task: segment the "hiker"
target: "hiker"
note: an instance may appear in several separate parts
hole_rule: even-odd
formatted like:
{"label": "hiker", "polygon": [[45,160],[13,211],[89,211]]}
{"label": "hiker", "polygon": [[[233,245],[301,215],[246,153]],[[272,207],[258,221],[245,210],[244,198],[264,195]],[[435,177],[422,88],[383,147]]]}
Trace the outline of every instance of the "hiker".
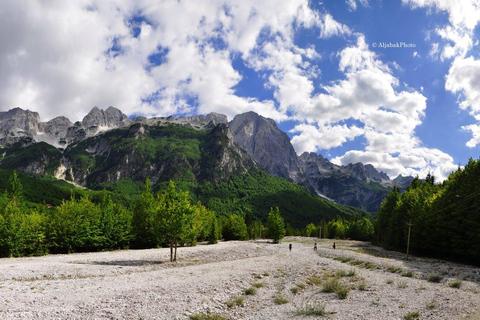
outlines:
{"label": "hiker", "polygon": [[336,245],[334,241],[333,245],[333,249],[336,249]]}
{"label": "hiker", "polygon": [[317,243],[315,243],[314,246],[314,251],[317,251]]}
{"label": "hiker", "polygon": [[289,249],[291,252],[292,248],[292,244],[289,244]]}

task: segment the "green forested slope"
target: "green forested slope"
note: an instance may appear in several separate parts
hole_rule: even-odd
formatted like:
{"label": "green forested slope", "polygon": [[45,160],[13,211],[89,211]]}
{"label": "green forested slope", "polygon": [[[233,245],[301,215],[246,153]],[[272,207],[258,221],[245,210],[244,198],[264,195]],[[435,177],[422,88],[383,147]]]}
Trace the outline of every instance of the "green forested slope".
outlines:
{"label": "green forested slope", "polygon": [[407,224],[411,219],[412,223],[410,250],[415,253],[458,260],[480,264],[480,160],[470,159],[467,165],[453,173],[441,184],[435,184],[433,176],[427,176],[426,181],[414,180],[409,188],[401,195],[396,189],[391,192],[383,202],[375,223],[376,241],[387,247],[404,251],[406,249],[408,228]]}

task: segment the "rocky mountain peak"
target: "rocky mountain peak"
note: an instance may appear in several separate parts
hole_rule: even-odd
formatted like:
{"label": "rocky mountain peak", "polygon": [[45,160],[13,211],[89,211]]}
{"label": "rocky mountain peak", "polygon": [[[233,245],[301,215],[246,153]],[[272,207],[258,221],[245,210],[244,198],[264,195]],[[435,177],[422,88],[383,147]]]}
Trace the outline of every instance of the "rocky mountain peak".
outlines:
{"label": "rocky mountain peak", "polygon": [[273,120],[261,116],[254,112],[249,112],[238,115],[228,124],[233,133],[235,143],[245,150],[252,158],[263,166],[266,171],[273,174],[287,179],[293,181],[299,181],[301,172],[298,163],[297,156],[288,136],[285,132],[281,131]]}
{"label": "rocky mountain peak", "polygon": [[98,130],[101,129],[107,129],[121,127],[129,123],[130,121],[127,116],[118,109],[111,106],[105,110],[100,109],[96,106],[82,119],[82,125],[85,129],[89,130],[94,128]]}

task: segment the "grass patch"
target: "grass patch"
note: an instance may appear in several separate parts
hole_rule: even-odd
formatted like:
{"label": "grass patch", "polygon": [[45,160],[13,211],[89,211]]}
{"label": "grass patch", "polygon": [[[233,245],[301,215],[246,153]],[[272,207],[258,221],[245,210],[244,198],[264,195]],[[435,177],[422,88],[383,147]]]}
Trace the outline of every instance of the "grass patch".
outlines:
{"label": "grass patch", "polygon": [[461,287],[462,283],[462,281],[458,280],[453,282],[452,282],[448,284],[451,288],[454,288],[459,289]]}
{"label": "grass patch", "polygon": [[356,270],[352,268],[352,269],[349,270],[347,274],[347,277],[352,277],[356,275]]}
{"label": "grass patch", "polygon": [[252,287],[259,288],[264,287],[264,283],[257,282],[255,283],[250,283]]}
{"label": "grass patch", "polygon": [[413,272],[411,271],[406,272],[402,273],[402,276],[405,277],[413,277]]}
{"label": "grass patch", "polygon": [[268,277],[269,275],[270,277],[270,273],[268,272],[264,272],[263,275],[264,276]]}
{"label": "grass patch", "polygon": [[381,267],[374,263],[370,262],[366,262],[364,265],[364,268],[373,270],[377,269],[381,269]]}
{"label": "grass patch", "polygon": [[274,297],[274,303],[279,305],[288,303],[289,302],[291,301],[289,299],[282,295],[278,295]]}
{"label": "grass patch", "polygon": [[437,283],[441,282],[442,278],[441,276],[436,274],[433,274],[429,276],[428,281],[428,282]]}
{"label": "grass patch", "polygon": [[253,278],[254,277],[256,279],[261,279],[262,277],[262,276],[258,274],[254,274]]}
{"label": "grass patch", "polygon": [[306,316],[327,316],[328,314],[329,313],[325,311],[325,304],[318,303],[316,304],[299,308],[295,311],[295,315],[299,316],[303,315]]}
{"label": "grass patch", "polygon": [[316,274],[313,275],[307,279],[306,283],[310,285],[314,285],[318,286],[322,284],[322,281],[320,277]]}
{"label": "grass patch", "polygon": [[244,289],[244,294],[247,295],[256,295],[256,289],[253,287],[249,287],[251,288]]}
{"label": "grass patch", "polygon": [[222,316],[215,314],[209,314],[200,313],[196,314],[190,315],[190,320],[224,320],[226,319]]}
{"label": "grass patch", "polygon": [[244,297],[237,297],[233,299],[226,302],[226,305],[230,308],[231,308],[235,306],[243,306],[244,304]]}
{"label": "grass patch", "polygon": [[353,260],[348,263],[353,266],[357,266],[362,264],[365,262],[358,260]]}
{"label": "grass patch", "polygon": [[332,259],[338,261],[339,261],[343,263],[346,263],[352,260],[352,258],[348,257],[336,257]]}
{"label": "grass patch", "polygon": [[345,277],[347,276],[347,272],[344,270],[338,270],[335,274],[335,276],[340,278]]}
{"label": "grass patch", "polygon": [[387,271],[393,273],[400,273],[402,272],[402,268],[393,266],[389,266],[388,268],[387,266]]}
{"label": "grass patch", "polygon": [[294,295],[298,293],[300,290],[298,287],[294,287],[289,290],[294,294]]}
{"label": "grass patch", "polygon": [[399,287],[397,288],[403,289],[408,287],[408,285],[406,281],[400,281],[401,282],[398,282],[397,286]]}
{"label": "grass patch", "polygon": [[387,279],[386,283],[388,284],[392,284],[393,282],[393,280],[391,279]]}
{"label": "grass patch", "polygon": [[436,302],[433,299],[431,302],[427,303],[426,308],[431,310],[436,308],[437,306]]}
{"label": "grass patch", "polygon": [[299,283],[295,285],[297,286],[297,287],[301,289],[303,289],[307,286],[303,283]]}
{"label": "grass patch", "polygon": [[336,293],[339,299],[345,299],[348,295],[350,288],[346,285],[340,282],[338,278],[333,278],[324,284],[322,290],[323,292],[332,293]]}
{"label": "grass patch", "polygon": [[420,317],[420,313],[416,312],[410,312],[405,315],[404,315],[403,319],[406,320],[410,320],[419,319]]}
{"label": "grass patch", "polygon": [[358,289],[358,290],[362,291],[366,291],[367,289],[366,283],[364,282],[363,282],[359,284]]}

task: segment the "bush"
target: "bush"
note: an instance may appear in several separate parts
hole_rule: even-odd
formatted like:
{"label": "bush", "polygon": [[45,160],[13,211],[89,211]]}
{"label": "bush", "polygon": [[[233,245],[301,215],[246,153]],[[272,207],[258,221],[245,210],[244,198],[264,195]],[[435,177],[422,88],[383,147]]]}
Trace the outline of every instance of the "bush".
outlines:
{"label": "bush", "polygon": [[428,281],[433,283],[437,283],[441,282],[442,278],[442,277],[436,274],[433,274],[429,276]]}

